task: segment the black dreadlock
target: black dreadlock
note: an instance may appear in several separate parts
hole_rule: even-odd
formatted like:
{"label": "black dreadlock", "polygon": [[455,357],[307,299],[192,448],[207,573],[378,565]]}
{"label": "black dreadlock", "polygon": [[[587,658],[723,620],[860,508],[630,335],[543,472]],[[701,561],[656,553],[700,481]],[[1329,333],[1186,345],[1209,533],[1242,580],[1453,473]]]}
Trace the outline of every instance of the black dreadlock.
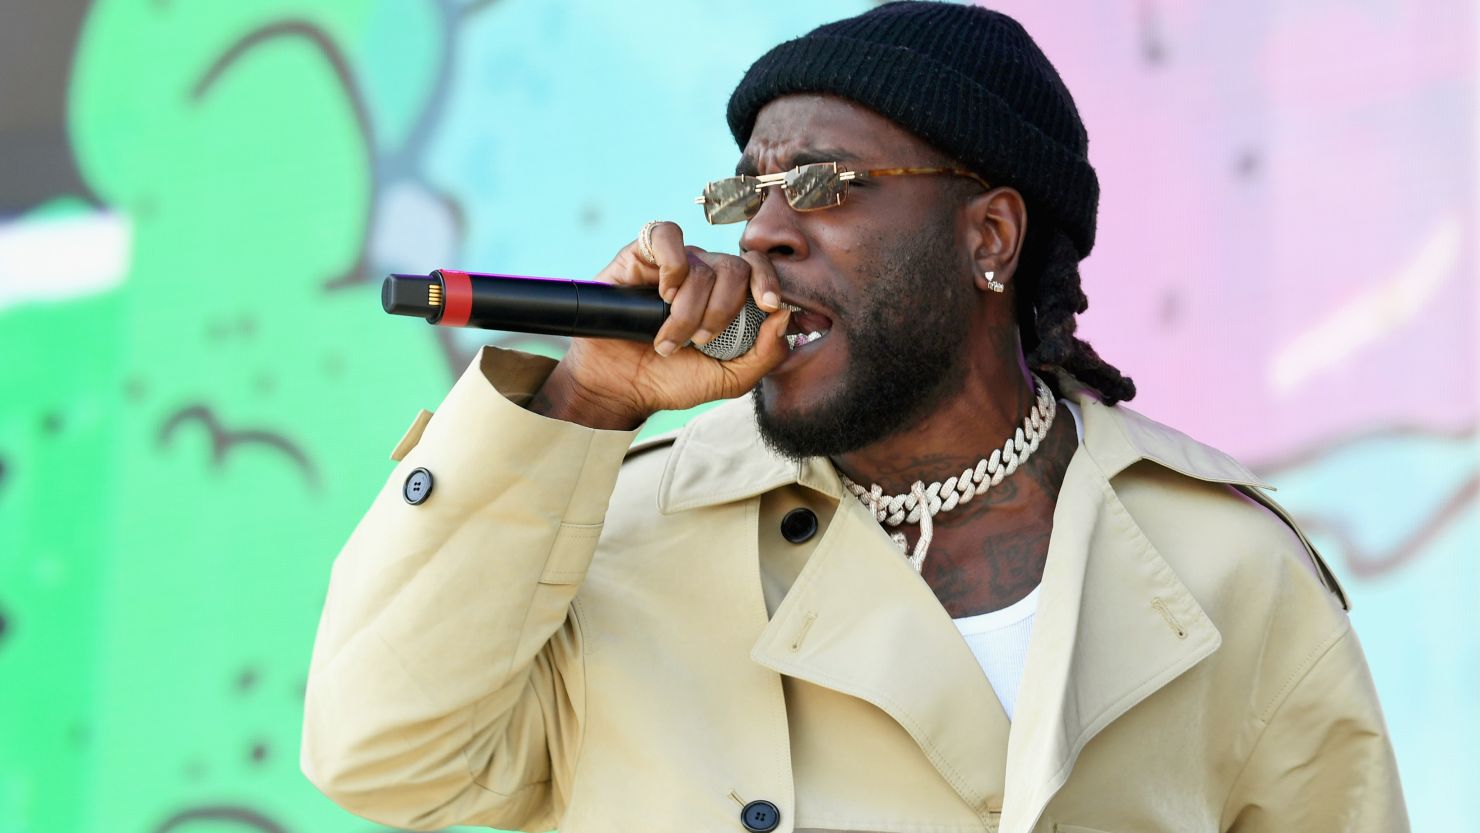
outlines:
{"label": "black dreadlock", "polygon": [[[1088,343],[1076,337],[1077,315],[1087,310],[1088,300],[1082,289],[1078,253],[1069,235],[1057,227],[1030,224],[1014,276],[1015,313],[1024,355],[1030,370],[1060,368],[1097,391],[1108,405],[1133,399],[1137,391],[1133,380],[1102,359]],[[980,185],[963,178],[942,179],[943,206],[953,207],[982,193]],[[960,161],[934,149],[927,156],[927,165],[950,168],[965,168]],[[1046,214],[1029,203],[1026,210],[1030,218],[1040,218]]]}
{"label": "black dreadlock", "polygon": [[1090,345],[1075,335],[1078,315],[1088,308],[1088,300],[1082,289],[1078,253],[1069,235],[1060,229],[1052,227],[1041,233],[1029,230],[1015,279],[1016,313],[1025,357],[1031,369],[1060,368],[1100,393],[1107,405],[1131,400],[1137,392],[1133,380],[1102,359]]}

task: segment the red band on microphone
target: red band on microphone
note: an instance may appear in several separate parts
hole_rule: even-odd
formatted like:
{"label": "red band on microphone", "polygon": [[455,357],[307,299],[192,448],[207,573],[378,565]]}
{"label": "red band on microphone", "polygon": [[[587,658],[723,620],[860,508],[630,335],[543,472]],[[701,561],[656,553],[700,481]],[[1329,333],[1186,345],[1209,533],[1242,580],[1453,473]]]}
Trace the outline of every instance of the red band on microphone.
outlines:
{"label": "red band on microphone", "polygon": [[439,272],[442,278],[444,293],[442,315],[436,323],[443,326],[463,327],[467,325],[470,317],[472,303],[472,288],[468,273],[442,269]]}

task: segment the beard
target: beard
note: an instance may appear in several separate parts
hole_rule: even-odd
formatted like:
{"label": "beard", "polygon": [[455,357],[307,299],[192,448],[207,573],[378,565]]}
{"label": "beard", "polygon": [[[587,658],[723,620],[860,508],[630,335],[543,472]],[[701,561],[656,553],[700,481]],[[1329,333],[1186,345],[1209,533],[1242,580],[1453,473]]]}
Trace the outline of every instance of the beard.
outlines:
{"label": "beard", "polygon": [[763,383],[754,389],[753,402],[761,438],[773,451],[792,459],[837,455],[860,449],[905,430],[939,406],[963,381],[967,364],[961,357],[974,304],[967,283],[960,280],[954,226],[947,217],[913,235],[902,235],[903,245],[863,260],[878,267],[858,275],[858,288],[847,297],[817,297],[846,324],[847,368],[828,394],[804,410],[781,414],[768,409]]}

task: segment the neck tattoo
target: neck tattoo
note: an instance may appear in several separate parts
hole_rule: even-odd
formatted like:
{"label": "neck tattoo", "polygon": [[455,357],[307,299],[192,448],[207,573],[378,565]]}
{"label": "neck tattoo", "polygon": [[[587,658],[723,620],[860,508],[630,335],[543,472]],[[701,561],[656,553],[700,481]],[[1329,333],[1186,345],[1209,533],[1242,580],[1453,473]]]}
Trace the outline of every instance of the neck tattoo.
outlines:
{"label": "neck tattoo", "polygon": [[[877,483],[865,488],[840,473],[844,485],[874,516],[881,525],[896,526],[906,523],[919,523],[920,535],[909,561],[917,572],[921,571],[933,533],[933,518],[988,491],[1023,465],[1048,433],[1056,414],[1056,401],[1046,384],[1034,374],[1036,401],[1023,423],[1005,443],[972,468],[966,468],[958,475],[926,485],[917,480],[906,494],[886,495]],[[890,536],[904,553],[908,551],[904,532],[893,532]]]}

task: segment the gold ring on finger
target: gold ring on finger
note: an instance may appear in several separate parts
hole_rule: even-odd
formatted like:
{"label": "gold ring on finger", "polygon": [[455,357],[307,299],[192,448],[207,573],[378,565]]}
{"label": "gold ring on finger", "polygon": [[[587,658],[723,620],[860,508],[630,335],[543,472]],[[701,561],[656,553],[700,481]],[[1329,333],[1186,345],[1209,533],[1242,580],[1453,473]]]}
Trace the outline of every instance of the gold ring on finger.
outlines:
{"label": "gold ring on finger", "polygon": [[655,267],[659,266],[652,245],[652,236],[654,228],[663,221],[654,220],[646,223],[642,228],[637,239],[637,256],[646,264]]}

